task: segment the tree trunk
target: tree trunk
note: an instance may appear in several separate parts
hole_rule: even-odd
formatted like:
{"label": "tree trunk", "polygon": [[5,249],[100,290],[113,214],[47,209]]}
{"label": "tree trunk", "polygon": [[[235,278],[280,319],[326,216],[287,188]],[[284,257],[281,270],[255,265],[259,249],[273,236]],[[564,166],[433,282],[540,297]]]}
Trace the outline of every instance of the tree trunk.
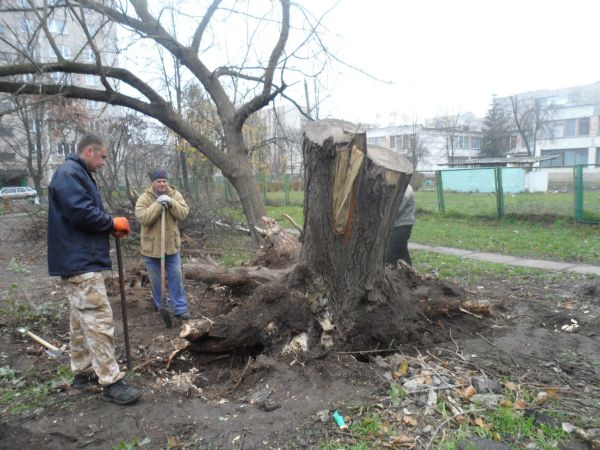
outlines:
{"label": "tree trunk", "polygon": [[260,234],[257,232],[255,227],[259,226],[261,218],[266,215],[266,210],[255,179],[251,171],[251,165],[249,160],[246,156],[246,161],[237,161],[243,167],[239,168],[231,174],[223,172],[226,177],[230,180],[235,190],[239,197],[240,202],[245,215],[249,223],[248,224],[253,241],[258,245],[261,240]]}
{"label": "tree trunk", "polygon": [[337,120],[324,120],[306,125],[303,149],[306,176],[305,180],[304,239],[299,264],[308,268],[322,280],[328,300],[328,307],[341,335],[346,336],[352,335],[365,308],[380,301],[387,243],[396,211],[412,175],[413,169],[405,158],[386,148],[375,146],[366,147],[366,132],[350,123]]}

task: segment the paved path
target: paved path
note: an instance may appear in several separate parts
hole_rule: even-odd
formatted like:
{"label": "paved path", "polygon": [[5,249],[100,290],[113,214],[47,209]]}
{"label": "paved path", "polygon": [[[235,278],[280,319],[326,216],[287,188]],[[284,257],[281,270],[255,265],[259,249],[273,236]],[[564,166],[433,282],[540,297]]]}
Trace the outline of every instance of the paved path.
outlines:
{"label": "paved path", "polygon": [[559,262],[525,258],[499,254],[459,249],[447,247],[439,247],[409,242],[409,249],[424,250],[437,253],[484,261],[531,268],[564,272],[572,272],[582,274],[587,274],[600,275],[600,266],[595,266],[587,264],[582,264],[566,262]]}

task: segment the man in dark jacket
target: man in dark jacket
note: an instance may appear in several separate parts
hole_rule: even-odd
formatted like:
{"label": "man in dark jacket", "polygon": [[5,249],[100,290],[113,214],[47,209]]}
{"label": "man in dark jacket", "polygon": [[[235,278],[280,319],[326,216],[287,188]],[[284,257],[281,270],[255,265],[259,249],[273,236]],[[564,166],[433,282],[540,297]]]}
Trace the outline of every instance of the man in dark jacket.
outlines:
{"label": "man in dark jacket", "polygon": [[114,328],[112,312],[106,292],[102,271],[111,269],[109,236],[111,232],[120,239],[129,233],[130,227],[127,219],[123,217],[111,217],[105,210],[92,173],[105,166],[108,153],[107,146],[101,138],[91,134],[86,136],[79,142],[76,155],[69,156],[53,175],[48,191],[49,201],[48,224],[48,267],[50,276],[60,276],[70,305],[70,334],[71,368],[74,375],[73,387],[83,389],[97,382],[103,387],[102,399],[120,404],[129,404],[134,402],[142,395],[138,390],[126,385],[122,380],[124,374],[120,370],[114,354]]}

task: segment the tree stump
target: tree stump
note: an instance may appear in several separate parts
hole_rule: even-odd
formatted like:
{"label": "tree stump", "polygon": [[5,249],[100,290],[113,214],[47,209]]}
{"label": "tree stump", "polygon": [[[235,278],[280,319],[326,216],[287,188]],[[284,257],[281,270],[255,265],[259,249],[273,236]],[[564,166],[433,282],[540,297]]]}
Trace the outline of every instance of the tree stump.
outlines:
{"label": "tree stump", "polygon": [[[360,338],[367,328],[379,325],[364,323],[366,318],[373,319],[382,308],[394,318],[406,312],[392,286],[385,286],[384,273],[387,244],[396,211],[412,176],[413,168],[406,158],[386,148],[366,144],[366,130],[351,123],[338,120],[324,120],[306,125],[303,149],[306,179],[305,183],[304,238],[299,264],[309,268],[312,274],[321,281],[323,293],[327,298],[327,307],[338,332],[338,338],[346,340],[370,340],[370,331]],[[393,328],[384,331],[393,333]]]}
{"label": "tree stump", "polygon": [[[281,349],[295,336],[302,335],[309,348],[320,345],[356,350],[389,348],[396,344],[425,341],[433,322],[426,317],[428,311],[443,314],[460,310],[460,298],[465,295],[462,289],[421,276],[410,267],[385,268],[385,255],[394,217],[413,173],[412,166],[404,157],[384,147],[366,145],[366,130],[351,123],[338,120],[324,120],[308,124],[304,131],[305,196],[303,242],[297,265],[277,272],[253,273],[260,278],[251,296],[228,314],[214,318],[214,323],[204,324],[192,333],[191,350],[201,352],[223,352],[243,348],[256,350]],[[276,248],[283,248],[289,262],[297,249],[286,236],[277,236],[282,239]],[[232,277],[230,281],[248,283],[249,272]],[[229,278],[219,272],[218,279],[223,281]],[[454,308],[446,307],[450,301]]]}

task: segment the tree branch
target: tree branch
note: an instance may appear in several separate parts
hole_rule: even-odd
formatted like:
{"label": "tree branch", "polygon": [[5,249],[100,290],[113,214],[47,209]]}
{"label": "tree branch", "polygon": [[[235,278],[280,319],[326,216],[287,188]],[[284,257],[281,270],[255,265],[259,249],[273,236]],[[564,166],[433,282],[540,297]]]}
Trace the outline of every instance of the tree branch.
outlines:
{"label": "tree branch", "polygon": [[211,19],[218,8],[221,0],[213,0],[202,20],[198,26],[194,34],[191,46],[192,51],[196,54],[199,52],[199,48],[202,37]]}

